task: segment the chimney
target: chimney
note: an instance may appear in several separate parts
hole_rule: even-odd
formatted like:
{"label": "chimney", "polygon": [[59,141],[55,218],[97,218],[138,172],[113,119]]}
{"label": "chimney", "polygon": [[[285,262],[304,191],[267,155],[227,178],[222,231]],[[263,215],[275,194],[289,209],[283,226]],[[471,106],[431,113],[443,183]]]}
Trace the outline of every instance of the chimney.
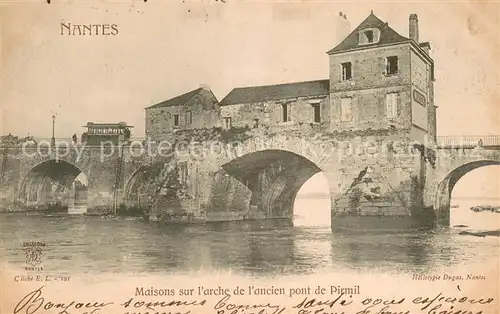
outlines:
{"label": "chimney", "polygon": [[418,45],[429,55],[430,54],[431,46],[430,48],[430,43],[428,42],[423,42]]}
{"label": "chimney", "polygon": [[200,84],[199,87],[200,88],[210,91],[210,86],[206,84]]}
{"label": "chimney", "polygon": [[419,42],[419,32],[418,19],[417,14],[411,14],[409,17],[409,35],[410,39],[414,40],[418,45]]}
{"label": "chimney", "polygon": [[347,20],[347,15],[341,12],[339,12],[334,21],[334,46],[336,46],[339,44],[349,35],[350,31],[350,23],[348,19]]}

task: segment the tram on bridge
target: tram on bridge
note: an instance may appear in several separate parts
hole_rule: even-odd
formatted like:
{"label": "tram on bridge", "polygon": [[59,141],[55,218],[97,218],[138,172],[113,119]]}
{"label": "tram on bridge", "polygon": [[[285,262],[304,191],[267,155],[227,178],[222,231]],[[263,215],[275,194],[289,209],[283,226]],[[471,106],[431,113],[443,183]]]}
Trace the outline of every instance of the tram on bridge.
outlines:
{"label": "tram on bridge", "polygon": [[82,135],[82,143],[92,146],[94,145],[98,146],[105,142],[110,142],[115,145],[119,145],[121,143],[126,142],[130,139],[131,133],[130,129],[134,127],[124,122],[114,123],[99,123],[89,122],[83,127],[87,129]]}

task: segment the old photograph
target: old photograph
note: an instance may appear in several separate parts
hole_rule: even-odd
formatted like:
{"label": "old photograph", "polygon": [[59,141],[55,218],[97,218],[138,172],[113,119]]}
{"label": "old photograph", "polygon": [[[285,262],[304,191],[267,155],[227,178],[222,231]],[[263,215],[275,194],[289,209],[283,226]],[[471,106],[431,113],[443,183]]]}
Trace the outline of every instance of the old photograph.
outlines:
{"label": "old photograph", "polygon": [[[495,290],[485,290],[498,297],[498,280],[489,271],[498,268],[500,221],[499,36],[499,4],[495,2],[424,2],[251,1],[219,0],[185,1],[32,1],[27,2],[0,1],[1,56],[0,165],[0,259],[4,275],[1,285],[28,289],[20,283],[62,282],[108,275],[125,280],[131,276],[185,276],[190,279],[223,275],[274,281],[273,285],[246,287],[248,295],[311,295],[306,287],[291,291],[279,286],[279,281],[337,273],[350,276],[403,276],[410,282],[450,281],[461,292],[460,283],[497,283]],[[147,285],[131,288],[136,296],[229,295],[222,284],[214,288],[215,279],[186,291]],[[3,296],[1,304],[15,304],[4,313],[41,313],[42,303],[33,311],[27,308],[42,299],[40,287],[19,302]],[[362,283],[339,281],[328,286],[329,293],[345,297],[345,305],[364,288]],[[218,312],[216,305],[212,313],[288,313],[289,308],[255,309],[234,306]],[[46,313],[85,313],[77,308],[48,306]],[[461,312],[448,306],[443,313],[483,313],[476,309]],[[87,313],[110,313],[103,303]],[[474,266],[475,271],[454,272]]]}

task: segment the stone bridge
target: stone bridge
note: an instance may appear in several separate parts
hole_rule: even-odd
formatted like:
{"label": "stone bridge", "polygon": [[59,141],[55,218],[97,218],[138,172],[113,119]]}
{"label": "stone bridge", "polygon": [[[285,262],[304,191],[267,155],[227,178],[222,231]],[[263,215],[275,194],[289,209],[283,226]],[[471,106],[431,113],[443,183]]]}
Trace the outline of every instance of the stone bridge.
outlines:
{"label": "stone bridge", "polygon": [[450,222],[450,205],[452,191],[457,182],[466,174],[475,169],[486,166],[496,165],[500,165],[500,136],[488,135],[486,136],[458,136],[440,137],[437,146],[437,166],[433,174],[433,183],[425,194],[428,199],[428,204],[432,204],[436,214],[436,222],[438,225],[449,226]]}
{"label": "stone bridge", "polygon": [[103,147],[74,145],[58,140],[58,147],[20,145],[0,148],[1,167],[0,172],[0,180],[1,206],[8,210],[39,209],[60,202],[67,204],[71,199],[70,195],[76,178],[82,176],[86,189],[84,204],[89,208],[98,208],[110,210],[120,202],[123,185],[131,174],[142,164],[141,158],[135,158],[123,147]]}
{"label": "stone bridge", "polygon": [[119,208],[148,215],[151,220],[197,222],[255,219],[291,219],[296,195],[301,186],[316,173],[322,172],[328,182],[332,207],[332,229],[386,229],[414,227],[429,227],[449,224],[450,195],[455,184],[466,173],[482,166],[500,164],[498,137],[465,138],[439,139],[437,146],[434,141],[418,143],[410,139],[410,135],[390,130],[373,130],[324,133],[311,132],[305,136],[303,132],[272,133],[258,129],[232,130],[209,129],[177,132],[175,141],[167,143],[132,142],[124,146],[86,147],[67,145],[63,147],[37,147],[21,146],[1,148],[2,163],[0,177],[1,206],[6,210],[35,209],[55,201],[59,192],[68,199],[75,198],[74,180],[83,174],[87,190],[85,202],[90,212],[99,209],[115,211]]}

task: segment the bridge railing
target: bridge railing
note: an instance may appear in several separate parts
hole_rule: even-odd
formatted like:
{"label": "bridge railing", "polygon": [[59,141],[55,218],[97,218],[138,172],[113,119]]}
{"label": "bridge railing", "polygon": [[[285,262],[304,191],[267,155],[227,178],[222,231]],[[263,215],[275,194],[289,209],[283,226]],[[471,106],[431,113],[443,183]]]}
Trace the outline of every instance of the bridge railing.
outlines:
{"label": "bridge railing", "polygon": [[500,135],[475,135],[471,136],[437,136],[437,146],[440,148],[467,148],[480,146],[481,147],[500,147]]}
{"label": "bridge railing", "polygon": [[[472,148],[480,146],[481,147],[500,147],[500,135],[468,135],[464,136],[437,136],[437,148]],[[17,138],[13,141],[0,141],[0,147],[43,147],[47,148],[51,146],[52,138],[42,137],[27,137],[23,138]],[[56,146],[61,147],[72,147],[74,144],[71,137],[58,137],[60,138],[55,138]],[[141,137],[132,137],[129,143],[134,143],[134,146],[138,146],[137,143],[145,143],[146,139]],[[78,138],[76,145],[80,147],[82,144]],[[109,143],[105,143],[105,146],[110,146]],[[102,145],[95,145],[96,147],[100,147]],[[89,145],[85,145],[86,147],[90,147]],[[135,147],[134,148],[140,149],[139,147]]]}
{"label": "bridge railing", "polygon": [[[43,137],[39,137],[29,136],[30,137],[19,138],[17,137],[9,139],[0,139],[0,147],[38,147],[48,147],[52,146],[52,138]],[[63,147],[82,146],[82,141],[78,138],[75,143],[71,137],[56,137],[54,140],[56,146]],[[133,137],[128,140],[131,142],[141,142],[147,140],[143,137]],[[85,144],[86,147],[101,147],[101,145],[89,145]],[[102,145],[106,146],[110,146],[109,142],[104,141]]]}

